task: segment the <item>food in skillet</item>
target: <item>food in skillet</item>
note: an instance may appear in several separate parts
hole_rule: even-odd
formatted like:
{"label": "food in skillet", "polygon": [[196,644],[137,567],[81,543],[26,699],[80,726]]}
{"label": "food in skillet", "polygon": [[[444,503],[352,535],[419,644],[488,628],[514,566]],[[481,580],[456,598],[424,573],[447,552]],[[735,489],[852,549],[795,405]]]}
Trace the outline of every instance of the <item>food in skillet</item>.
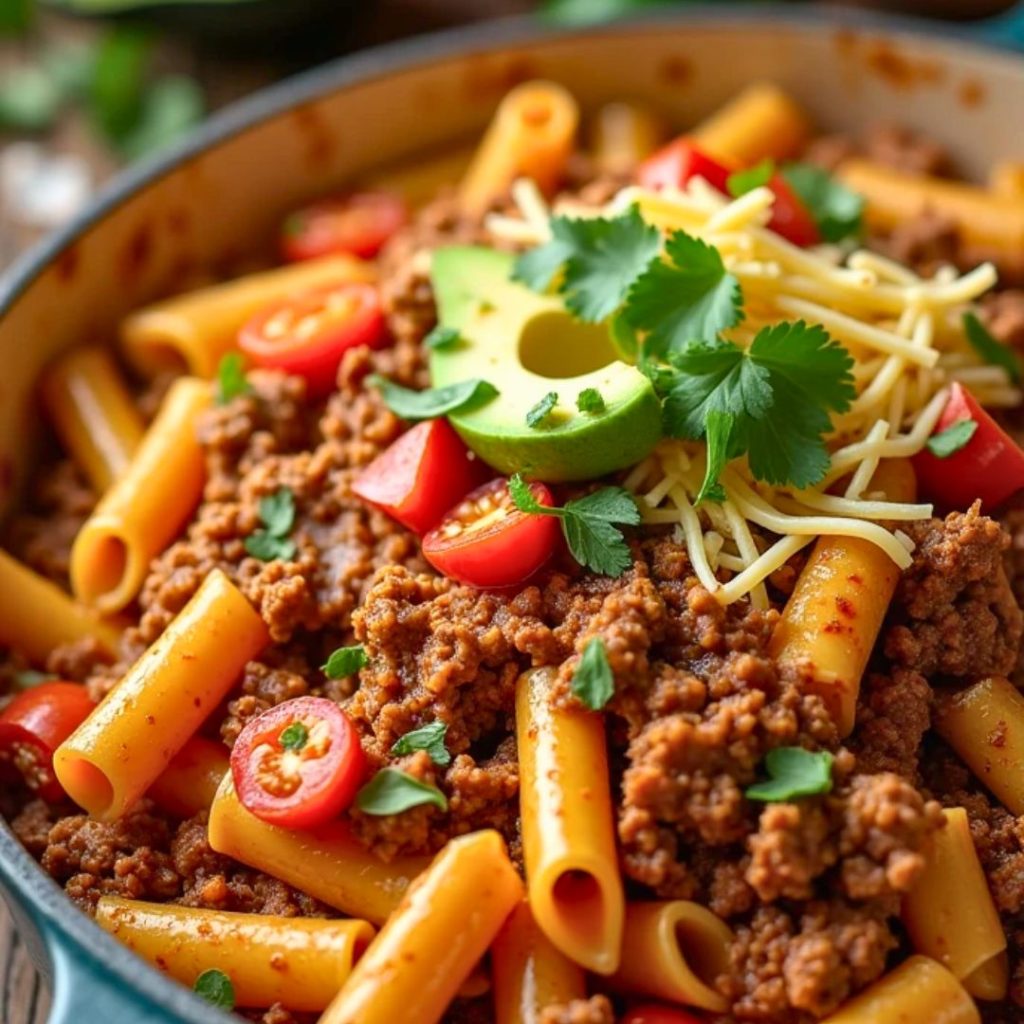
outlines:
{"label": "food in skillet", "polygon": [[[124,320],[119,355],[90,346],[62,355],[41,380],[41,401],[65,456],[41,467],[28,508],[12,523],[0,562],[0,630],[9,695],[0,717],[4,809],[21,839],[82,909],[145,958],[218,1004],[266,1024],[435,1022],[692,1024],[701,1021],[957,1024],[1019,1020],[1024,1004],[1024,700],[1018,691],[1024,454],[1018,444],[1024,297],[1010,287],[1023,273],[1024,177],[1006,164],[986,188],[957,181],[938,147],[891,128],[863,140],[814,137],[802,112],[774,86],[755,85],[706,122],[667,142],[650,110],[614,103],[594,115],[590,152],[577,147],[579,111],[560,86],[530,82],[509,93],[457,187],[414,212],[379,187],[320,202],[287,221],[282,266],[165,300]],[[410,195],[436,174],[428,165],[398,179]]]}

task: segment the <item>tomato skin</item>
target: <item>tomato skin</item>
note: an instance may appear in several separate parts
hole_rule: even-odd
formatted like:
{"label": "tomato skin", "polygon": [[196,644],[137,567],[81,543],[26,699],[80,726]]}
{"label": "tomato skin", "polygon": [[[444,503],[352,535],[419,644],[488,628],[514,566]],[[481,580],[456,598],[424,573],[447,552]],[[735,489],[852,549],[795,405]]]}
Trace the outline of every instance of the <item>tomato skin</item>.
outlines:
{"label": "tomato skin", "polygon": [[780,173],[776,172],[767,184],[776,197],[772,217],[767,227],[797,246],[808,247],[819,244],[823,240],[816,222],[802,201]]}
{"label": "tomato skin", "polygon": [[959,421],[972,420],[979,424],[972,438],[963,448],[942,460],[925,448],[912,459],[921,491],[945,508],[965,510],[978,498],[989,512],[1024,487],[1024,452],[981,406],[969,391],[959,383],[953,383],[950,398],[933,432],[937,435]]}
{"label": "tomato skin", "polygon": [[378,293],[373,285],[362,282],[344,282],[301,292],[260,312],[241,328],[238,338],[239,348],[254,365],[305,377],[310,397],[323,397],[335,387],[337,369],[346,350],[363,345],[374,349],[382,347],[387,341],[386,325]]}
{"label": "tomato skin", "polygon": [[352,484],[352,491],[362,499],[379,508],[410,529],[421,535],[438,524],[446,512],[463,497],[482,483],[491,474],[489,468],[472,454],[459,436],[445,419],[422,421],[401,436],[362,471]]}
{"label": "tomato skin", "polygon": [[[230,764],[234,783],[241,802],[252,814],[269,823],[289,828],[308,828],[320,825],[336,817],[351,804],[366,773],[366,758],[351,720],[333,701],[324,698],[305,696],[286,701],[270,709],[248,723],[242,731],[232,750]],[[299,750],[285,750],[280,740],[284,731],[297,723],[306,728],[308,739]]]}
{"label": "tomato skin", "polygon": [[686,1010],[659,1004],[650,1003],[633,1006],[622,1019],[621,1024],[704,1024],[704,1019]]}
{"label": "tomato skin", "polygon": [[[560,542],[560,524],[554,516],[521,513],[512,503],[505,478],[498,478],[478,488],[452,509],[423,539],[423,555],[437,570],[450,578],[480,589],[501,589],[521,583],[530,577],[548,561]],[[536,500],[543,505],[553,506],[553,498],[547,487],[538,481],[529,485]]]}
{"label": "tomato skin", "polygon": [[692,177],[700,176],[721,193],[728,194],[727,181],[733,169],[704,153],[690,140],[684,136],[670,142],[641,163],[636,172],[637,181],[641,186],[652,189],[675,188],[681,190]]}
{"label": "tomato skin", "polygon": [[407,221],[408,211],[402,198],[395,193],[379,190],[362,192],[321,200],[296,210],[286,220],[281,231],[281,253],[286,262],[297,262],[335,254],[349,254],[366,259],[374,258],[383,246]]}
{"label": "tomato skin", "polygon": [[58,802],[66,796],[54,774],[52,764],[54,752],[88,716],[96,706],[82,684],[58,681],[42,683],[15,696],[0,714],[0,761],[7,761],[21,774],[30,789],[49,802]]}

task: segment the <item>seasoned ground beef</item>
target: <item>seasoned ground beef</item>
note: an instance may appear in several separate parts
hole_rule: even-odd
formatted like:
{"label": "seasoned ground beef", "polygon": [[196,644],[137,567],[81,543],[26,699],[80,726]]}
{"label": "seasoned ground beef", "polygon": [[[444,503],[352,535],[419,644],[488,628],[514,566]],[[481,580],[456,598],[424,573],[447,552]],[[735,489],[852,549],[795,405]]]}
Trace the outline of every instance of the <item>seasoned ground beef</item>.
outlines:
{"label": "seasoned ground beef", "polygon": [[940,144],[901,125],[880,123],[871,127],[860,137],[842,134],[829,134],[812,139],[803,153],[803,159],[831,171],[839,167],[843,161],[855,156],[863,156],[873,161],[906,173],[934,176],[948,176],[953,170],[950,154]]}
{"label": "seasoned ground beef", "polygon": [[549,1006],[541,1014],[538,1024],[614,1024],[615,1017],[609,1000],[604,995],[597,995],[585,1000],[574,1000],[568,1004]]}

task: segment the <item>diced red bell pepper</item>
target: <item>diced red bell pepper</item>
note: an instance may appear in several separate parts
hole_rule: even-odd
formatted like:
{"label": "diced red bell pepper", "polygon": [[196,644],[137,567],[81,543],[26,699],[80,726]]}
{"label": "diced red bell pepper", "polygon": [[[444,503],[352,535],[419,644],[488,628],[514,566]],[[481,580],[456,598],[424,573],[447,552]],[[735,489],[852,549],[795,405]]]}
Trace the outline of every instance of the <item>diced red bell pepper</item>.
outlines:
{"label": "diced red bell pepper", "polygon": [[673,188],[681,189],[694,177],[702,177],[718,191],[727,194],[727,181],[733,169],[704,153],[689,138],[681,137],[668,144],[653,154],[640,164],[636,172],[637,183],[649,189]]}
{"label": "diced red bell pepper", "polygon": [[772,218],[767,227],[797,246],[806,247],[820,244],[823,240],[816,221],[803,202],[786,181],[781,173],[776,172],[768,182],[768,188],[776,195]]}

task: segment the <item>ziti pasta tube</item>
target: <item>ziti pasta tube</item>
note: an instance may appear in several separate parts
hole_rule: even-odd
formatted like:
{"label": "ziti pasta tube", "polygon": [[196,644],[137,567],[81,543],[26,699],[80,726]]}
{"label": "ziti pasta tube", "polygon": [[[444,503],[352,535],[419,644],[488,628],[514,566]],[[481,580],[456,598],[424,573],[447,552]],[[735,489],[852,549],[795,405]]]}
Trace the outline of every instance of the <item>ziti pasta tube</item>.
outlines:
{"label": "ziti pasta tube", "polygon": [[734,938],[729,927],[708,909],[694,902],[678,900],[661,902],[634,902],[627,904],[620,967],[609,983],[615,988],[720,1013],[728,1010],[728,1001],[714,986],[718,978],[730,974],[729,950]]}
{"label": "ziti pasta tube", "polygon": [[506,921],[491,947],[491,956],[496,1024],[539,1024],[542,1011],[549,1005],[566,1003],[586,997],[586,984],[583,969],[558,950],[542,932],[533,917],[528,902],[524,901],[519,904]]}
{"label": "ziti pasta tube", "polygon": [[243,807],[237,796],[230,772],[224,778],[211,808],[208,827],[209,843],[214,850],[282,880],[346,914],[368,920],[376,924],[383,923],[399,904],[410,884],[430,863],[430,858],[421,856],[401,856],[384,863],[357,840],[344,821],[338,820],[316,829],[304,830],[287,829],[263,822]]}
{"label": "ziti pasta tube", "polygon": [[109,351],[98,346],[85,346],[70,350],[59,357],[45,370],[41,383],[41,394],[46,413],[62,445],[89,480],[96,492],[101,496],[126,469],[145,432],[145,425]]}
{"label": "ziti pasta tube", "polygon": [[920,955],[911,957],[824,1020],[821,1024],[980,1024],[980,1015],[971,997],[948,970],[936,961]]}
{"label": "ziti pasta tube", "polygon": [[237,680],[247,662],[267,644],[269,637],[261,617],[222,571],[214,569],[169,626],[54,755],[55,773],[68,795],[97,819],[110,821],[119,817],[155,782]]}
{"label": "ziti pasta tube", "polygon": [[635,103],[615,102],[603,105],[595,116],[592,130],[593,138],[592,143],[595,162],[602,172],[613,174],[631,174],[637,164],[653,152],[659,145],[664,135],[664,126],[660,118],[649,108]]}
{"label": "ziti pasta tube", "polygon": [[163,300],[129,315],[122,325],[121,342],[127,358],[143,374],[151,376],[166,370],[184,370],[199,377],[213,378],[224,354],[235,348],[238,331],[246,322],[263,309],[292,295],[312,288],[350,281],[373,282],[376,276],[373,265],[345,255],[332,255],[253,274]]}
{"label": "ziti pasta tube", "polygon": [[209,810],[229,766],[229,754],[223,743],[200,736],[193,736],[172,759],[150,788],[146,795],[155,801],[161,808],[183,819],[192,817],[200,812]]}
{"label": "ziti pasta tube", "polygon": [[95,611],[76,602],[54,582],[37,574],[4,551],[0,549],[0,645],[18,651],[35,663],[42,664],[54,649],[64,644],[94,637],[111,655],[118,651],[121,631],[115,623],[101,619]]}
{"label": "ziti pasta tube", "polygon": [[173,383],[129,466],[103,497],[78,533],[71,551],[70,572],[72,590],[81,601],[106,613],[122,610],[135,598],[145,579],[151,561],[180,533],[201,499],[205,473],[203,453],[197,435],[197,420],[211,403],[210,383],[186,376]]}
{"label": "ziti pasta tube", "polygon": [[971,686],[952,697],[941,700],[935,716],[934,727],[977,777],[1013,815],[1024,815],[1024,696],[1004,677],[989,677]]}
{"label": "ziti pasta tube", "polygon": [[533,179],[543,192],[550,194],[555,190],[571,154],[579,119],[578,105],[572,95],[560,85],[546,81],[531,81],[513,88],[502,100],[459,187],[459,202],[469,213],[482,213],[494,199],[503,195],[518,177]]}
{"label": "ziti pasta tube", "polygon": [[994,165],[990,172],[989,179],[989,187],[992,193],[1003,198],[1018,199],[1024,199],[1024,163],[1017,161],[1003,161]]}
{"label": "ziti pasta tube", "polygon": [[[773,635],[769,653],[781,664],[793,664],[804,674],[806,687],[822,697],[844,738],[852,731],[861,679],[899,579],[900,571],[887,553],[868,541],[851,537],[824,537],[817,541],[791,595]],[[871,481],[870,490],[883,492],[891,502],[913,501],[917,491],[912,468],[906,460],[883,460]]]}
{"label": "ziti pasta tube", "polygon": [[613,974],[619,963],[625,906],[616,850],[603,716],[586,710],[554,707],[551,699],[555,670],[547,668],[526,672],[519,678],[516,691],[516,727],[520,768],[521,828],[530,907],[538,924],[554,945],[574,961],[597,974]]}
{"label": "ziti pasta tube", "polygon": [[452,839],[414,883],[364,955],[334,1001],[319,1020],[321,1024],[432,1024],[441,1019],[450,1003],[523,895],[523,884],[508,858],[503,838],[491,829]]}
{"label": "ziti pasta tube", "polygon": [[376,933],[368,922],[357,920],[331,920],[226,912],[102,896],[96,907],[96,922],[134,952],[189,988],[203,972],[215,967],[230,978],[238,1007],[266,1008],[277,1003],[292,1011],[320,1012],[331,1002]]}

